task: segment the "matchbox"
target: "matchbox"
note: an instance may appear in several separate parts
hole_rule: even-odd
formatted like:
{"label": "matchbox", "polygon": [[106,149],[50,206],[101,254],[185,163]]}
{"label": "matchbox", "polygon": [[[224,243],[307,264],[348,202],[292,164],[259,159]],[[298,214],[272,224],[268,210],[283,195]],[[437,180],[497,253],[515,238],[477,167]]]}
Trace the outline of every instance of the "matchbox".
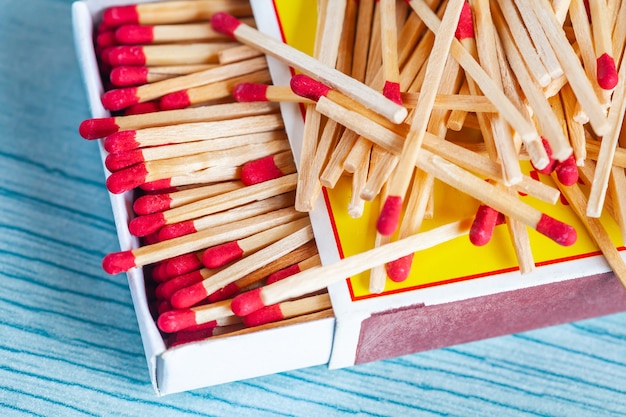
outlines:
{"label": "matchbox", "polygon": [[[530,235],[536,267],[532,272],[521,275],[505,225],[498,226],[492,241],[485,247],[475,247],[463,236],[416,254],[410,276],[401,283],[387,281],[382,293],[369,292],[367,272],[339,280],[328,288],[335,316],[322,315],[306,320],[290,320],[260,329],[251,328],[226,335],[168,348],[151,314],[142,268],[132,268],[126,273],[139,325],[151,380],[156,393],[162,395],[316,365],[328,364],[329,368],[338,368],[382,359],[626,310],[626,294],[582,224],[563,200],[552,205],[521,197],[552,216],[576,227],[579,241],[571,247],[562,248],[531,230]],[[322,264],[327,265],[372,248],[375,237],[375,214],[379,204],[378,200],[367,203],[362,217],[352,218],[345,212],[350,192],[349,180],[343,178],[334,188],[323,190],[309,214]],[[317,8],[314,0],[251,0],[257,30],[312,54],[314,36],[310,13]],[[74,2],[72,10],[75,40],[78,59],[84,79],[92,117],[106,117],[110,114],[100,103],[103,90],[93,44],[94,27],[106,6],[141,3],[137,0],[86,0]],[[472,217],[478,203],[446,185],[437,183],[434,191],[439,201],[455,202],[435,209],[436,216],[424,223],[424,230],[431,230],[449,222]],[[129,233],[128,224],[132,216],[132,192],[110,195],[121,249],[137,248],[140,242]],[[299,155],[304,124],[302,109],[298,104],[284,102],[279,105],[294,156]],[[278,59],[268,55],[268,64],[274,85],[288,85],[293,71]],[[606,215],[601,219],[619,250],[623,254],[617,225]],[[539,177],[528,163],[524,173],[548,184],[553,180],[548,176]],[[255,355],[249,355],[249,346],[255,346]],[[107,153],[99,142],[103,159]]]}

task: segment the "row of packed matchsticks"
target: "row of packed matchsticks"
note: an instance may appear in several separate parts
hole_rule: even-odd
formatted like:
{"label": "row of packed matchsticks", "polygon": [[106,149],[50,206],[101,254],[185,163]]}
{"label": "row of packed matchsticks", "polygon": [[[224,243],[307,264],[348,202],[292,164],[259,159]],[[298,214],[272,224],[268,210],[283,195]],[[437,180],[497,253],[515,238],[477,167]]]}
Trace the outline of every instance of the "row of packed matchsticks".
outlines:
{"label": "row of packed matchsticks", "polygon": [[[386,280],[402,281],[408,277],[414,253],[467,234],[474,245],[487,245],[497,224],[506,223],[522,274],[535,270],[528,235],[537,231],[561,246],[576,244],[576,229],[520,200],[519,193],[553,204],[565,196],[621,282],[626,283],[626,266],[598,218],[605,206],[625,233],[626,152],[619,146],[624,143],[626,1],[504,0],[318,1],[315,47],[312,57],[257,30],[248,0],[180,0],[106,8],[95,32],[95,49],[105,87],[102,103],[112,117],[85,120],[78,129],[85,139],[101,139],[106,152],[107,188],[113,193],[135,193],[130,233],[142,239],[139,247],[106,255],[102,265],[112,275],[142,266],[154,301],[157,325],[173,345],[259,326],[268,326],[332,315],[327,285],[369,270],[371,293],[383,292]],[[367,202],[381,201],[373,248],[322,267],[308,215],[323,187],[333,188],[342,175],[350,176],[352,188],[348,214],[358,218]],[[422,220],[433,215],[433,180],[440,181],[476,199],[476,216],[422,232]],[[279,109],[279,102],[300,103],[303,117],[302,153],[294,158]],[[289,85],[272,85],[265,55],[270,55],[295,70]],[[530,160],[536,172],[553,177],[556,188],[521,173],[521,160]]]}

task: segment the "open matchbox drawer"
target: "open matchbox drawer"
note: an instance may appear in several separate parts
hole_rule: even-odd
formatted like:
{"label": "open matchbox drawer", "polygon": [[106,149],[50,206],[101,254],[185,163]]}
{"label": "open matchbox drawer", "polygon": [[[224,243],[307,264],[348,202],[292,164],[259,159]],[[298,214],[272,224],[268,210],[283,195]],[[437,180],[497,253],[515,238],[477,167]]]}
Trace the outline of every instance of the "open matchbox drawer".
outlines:
{"label": "open matchbox drawer", "polygon": [[[311,366],[326,364],[331,368],[336,368],[588,318],[626,310],[626,294],[597,250],[582,248],[580,252],[538,262],[534,272],[522,276],[516,267],[491,267],[489,271],[469,272],[444,277],[434,282],[417,282],[387,289],[380,296],[359,290],[358,278],[342,281],[329,288],[335,316],[201,341],[167,349],[149,310],[142,268],[131,269],[127,274],[152,383],[156,393],[162,395]],[[86,0],[74,2],[72,10],[76,49],[86,88],[92,117],[106,117],[110,115],[99,99],[103,91],[92,41],[93,28],[105,7],[142,2],[137,0]],[[334,209],[332,201],[346,192],[340,188],[321,196],[310,216],[322,262],[327,265],[350,253],[349,236],[364,226],[360,223],[352,223]],[[286,32],[282,20],[291,15],[275,10],[281,2],[266,0],[251,0],[258,30],[280,39]],[[126,250],[139,246],[137,239],[130,235],[127,225],[131,217],[132,194],[110,195],[121,249]],[[295,155],[299,155],[299,141],[303,126],[301,111],[296,104],[280,103],[283,119]],[[438,258],[445,263],[462,251],[472,260],[490,256],[488,251],[474,253],[465,241],[460,247],[444,248],[426,255],[429,260]],[[291,70],[270,56],[268,62],[274,85],[288,85]],[[249,355],[249,347],[254,346],[255,355]],[[102,156],[106,153],[100,144]]]}

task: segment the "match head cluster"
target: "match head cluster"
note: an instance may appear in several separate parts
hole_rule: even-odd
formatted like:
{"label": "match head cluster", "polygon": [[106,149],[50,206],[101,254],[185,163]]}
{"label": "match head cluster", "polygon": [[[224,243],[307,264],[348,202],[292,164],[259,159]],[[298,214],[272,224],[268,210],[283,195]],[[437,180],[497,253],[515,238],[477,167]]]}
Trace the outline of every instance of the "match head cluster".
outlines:
{"label": "match head cluster", "polygon": [[[611,16],[600,6],[582,20],[574,7],[545,14],[548,0],[531,0],[523,11],[511,0],[495,2],[452,0],[428,6],[422,0],[372,2],[370,13],[355,12],[367,2],[326,3],[326,20],[319,20],[316,35],[328,41],[311,57],[254,29],[251,6],[245,0],[164,1],[106,8],[94,42],[105,89],[100,101],[112,116],[84,120],[78,130],[83,139],[100,140],[106,153],[107,187],[112,194],[129,193],[134,197],[128,231],[142,242],[138,248],[108,254],[102,268],[111,275],[142,267],[153,292],[156,324],[173,346],[282,320],[298,321],[310,315],[333,314],[325,287],[347,277],[324,274],[331,266],[322,266],[307,215],[324,186],[332,189],[342,175],[351,178],[350,216],[361,216],[364,205],[378,197],[380,204],[374,229],[373,255],[386,251],[385,242],[407,242],[419,251],[422,219],[426,218],[435,179],[475,199],[473,222],[467,230],[448,234],[451,240],[461,234],[488,256],[489,246],[497,226],[516,223],[562,246],[576,245],[578,234],[575,228],[534,208],[528,184],[543,179],[533,190],[550,187],[568,199],[584,185],[591,188],[578,215],[585,217],[602,209],[615,153],[624,122],[624,62],[626,3]],[[419,269],[412,252],[371,267],[370,291],[383,292],[386,283],[401,283]],[[304,119],[301,155],[293,155],[279,111],[281,102],[299,103]],[[528,236],[508,227],[523,274],[534,269]],[[295,70],[288,85],[272,85],[265,57],[269,54]],[[600,154],[591,159],[586,150],[588,139],[601,141]],[[606,230],[593,228],[594,240],[604,243]],[[604,16],[613,31],[598,29],[598,16]],[[529,161],[535,175],[532,179],[519,168]],[[611,268],[621,272],[621,263],[612,256]],[[483,139],[479,144],[462,139],[469,136]],[[615,248],[599,243],[605,255]],[[456,202],[437,201],[435,208]],[[317,278],[303,279],[318,269]]]}

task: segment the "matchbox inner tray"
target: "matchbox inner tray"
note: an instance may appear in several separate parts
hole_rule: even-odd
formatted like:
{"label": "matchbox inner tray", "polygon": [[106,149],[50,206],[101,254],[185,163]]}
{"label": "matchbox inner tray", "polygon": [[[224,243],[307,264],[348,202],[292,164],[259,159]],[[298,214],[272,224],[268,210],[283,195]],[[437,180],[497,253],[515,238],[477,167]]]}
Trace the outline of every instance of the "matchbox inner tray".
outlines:
{"label": "matchbox inner tray", "polygon": [[[328,288],[335,316],[209,339],[168,349],[149,310],[142,268],[130,269],[127,277],[140,329],[151,379],[156,393],[162,395],[310,366],[328,364],[329,368],[338,368],[397,356],[626,310],[626,294],[583,226],[563,199],[553,206],[529,200],[544,212],[576,227],[579,237],[575,246],[561,247],[531,229],[530,236],[536,267],[532,273],[520,274],[513,248],[504,225],[498,226],[491,242],[485,247],[475,247],[463,236],[415,255],[413,269],[408,279],[400,283],[388,281],[382,294],[369,293],[367,273],[347,277]],[[349,180],[341,180],[334,189],[324,189],[310,217],[322,263],[326,265],[373,247],[378,200],[368,203],[361,218],[353,219],[346,212],[350,189]],[[313,46],[315,0],[251,0],[257,29],[311,54]],[[139,1],[86,0],[75,2],[72,11],[76,47],[93,118],[110,116],[99,101],[103,91],[92,40],[94,26],[107,6],[135,3]],[[477,202],[437,182],[434,193],[443,201],[452,201],[456,204],[438,206],[432,220],[425,221],[423,228],[427,230],[454,220],[471,217],[476,210]],[[132,194],[110,194],[121,250],[137,247],[139,243],[127,230],[131,218]],[[294,155],[299,155],[303,124],[303,114],[298,104],[281,103],[281,111]],[[288,85],[293,71],[276,59],[267,57],[274,85]],[[617,225],[606,215],[601,219],[618,248],[622,251]],[[550,184],[551,178],[543,175],[540,180]],[[255,355],[249,355],[249,346],[255,346]],[[528,166],[525,173],[531,175],[532,168]],[[101,147],[102,157],[107,152]]]}

